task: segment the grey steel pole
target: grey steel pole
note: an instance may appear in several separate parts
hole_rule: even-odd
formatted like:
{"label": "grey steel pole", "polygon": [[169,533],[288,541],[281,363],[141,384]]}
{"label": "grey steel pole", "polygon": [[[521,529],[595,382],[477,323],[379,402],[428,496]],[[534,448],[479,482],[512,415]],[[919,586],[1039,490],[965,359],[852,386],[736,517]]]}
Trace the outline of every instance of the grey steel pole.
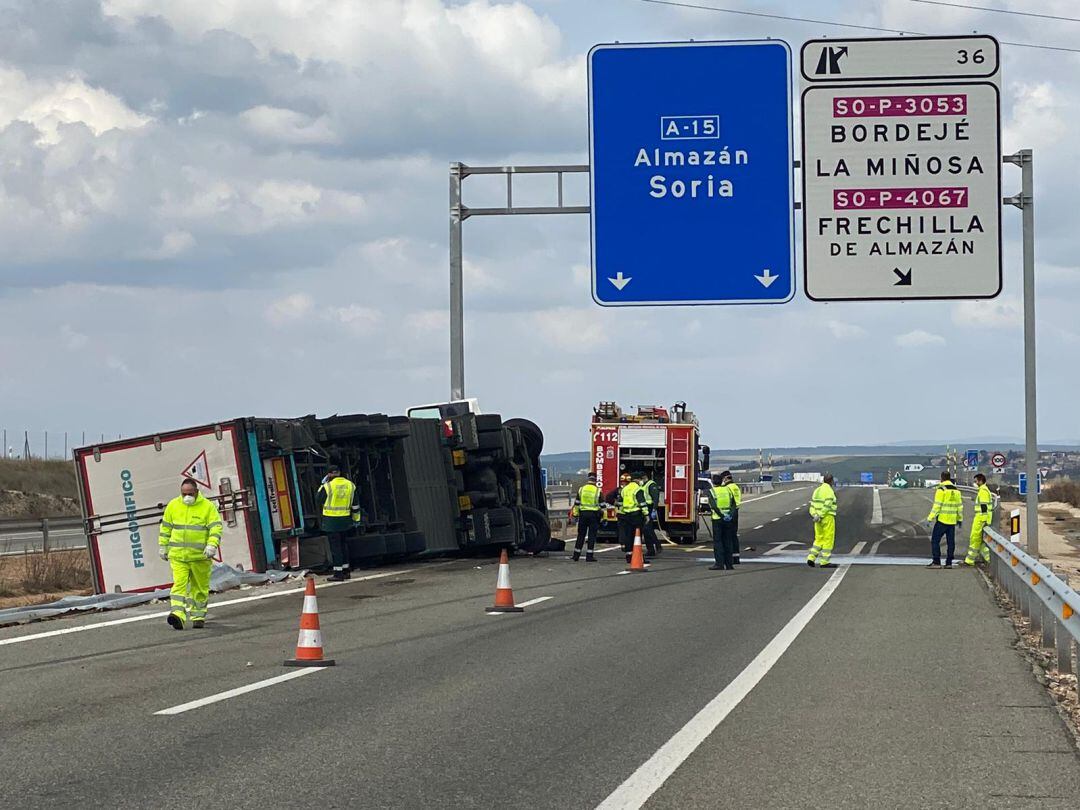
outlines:
{"label": "grey steel pole", "polygon": [[1025,406],[1025,452],[1028,487],[1026,499],[1027,519],[1027,549],[1037,560],[1039,556],[1038,489],[1038,464],[1036,386],[1036,344],[1033,177],[1032,150],[1025,149],[1018,152],[1022,172],[1023,264],[1024,348]]}
{"label": "grey steel pole", "polygon": [[450,230],[450,372],[450,397],[451,401],[463,399],[465,392],[464,378],[463,269],[461,184],[463,177],[463,163],[455,162],[450,164]]}

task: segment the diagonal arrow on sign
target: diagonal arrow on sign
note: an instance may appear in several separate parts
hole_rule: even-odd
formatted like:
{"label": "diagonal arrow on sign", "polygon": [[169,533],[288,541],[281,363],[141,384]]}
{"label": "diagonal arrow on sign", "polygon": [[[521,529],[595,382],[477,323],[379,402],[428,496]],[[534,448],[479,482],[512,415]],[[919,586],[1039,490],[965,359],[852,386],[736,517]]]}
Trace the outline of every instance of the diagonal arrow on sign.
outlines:
{"label": "diagonal arrow on sign", "polygon": [[622,271],[619,271],[615,277],[609,277],[608,279],[620,292],[632,279],[632,277],[625,277]]}
{"label": "diagonal arrow on sign", "polygon": [[898,277],[898,281],[894,283],[894,286],[911,286],[912,282],[912,269],[910,268],[905,272],[900,270],[899,268],[894,268],[894,272]]}

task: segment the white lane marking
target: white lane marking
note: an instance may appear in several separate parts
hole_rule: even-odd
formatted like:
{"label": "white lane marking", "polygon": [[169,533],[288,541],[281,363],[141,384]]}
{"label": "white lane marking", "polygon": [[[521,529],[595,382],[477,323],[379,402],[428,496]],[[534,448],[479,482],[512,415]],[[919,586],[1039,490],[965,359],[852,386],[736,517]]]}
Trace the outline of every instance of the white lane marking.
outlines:
{"label": "white lane marking", "polygon": [[882,506],[880,492],[877,488],[873,488],[873,508],[872,512],[871,525],[880,525],[883,521]]}
{"label": "white lane marking", "polygon": [[[96,629],[166,617],[169,611],[162,611],[153,613],[50,631],[0,640],[0,646],[25,642]],[[210,601],[210,611],[222,607],[304,592],[307,586],[292,589],[223,601]],[[349,582],[358,582],[412,573],[417,569],[406,569],[389,572],[385,572],[354,578],[345,582],[328,582],[315,585],[317,590],[343,585]]]}
{"label": "white lane marking", "polygon": [[851,556],[856,556],[860,554],[867,544],[866,541],[860,541],[853,547],[850,553]]}
{"label": "white lane marking", "polygon": [[327,669],[324,667],[306,667],[261,681],[169,708],[154,712],[154,715],[174,715],[182,713],[277,684],[315,673]]}
{"label": "white lane marking", "polygon": [[[516,603],[515,607],[523,608],[538,604],[555,598],[551,596],[542,596],[523,602]],[[486,615],[503,615],[503,611],[491,611],[486,613]]]}
{"label": "white lane marking", "polygon": [[885,534],[882,538],[876,541],[871,547],[870,556],[874,556],[877,555],[879,547],[883,542],[892,538],[892,534]]}
{"label": "white lane marking", "polygon": [[758,530],[765,527],[764,526],[763,524],[754,527],[753,530]]}
{"label": "white lane marking", "polygon": [[763,556],[774,555],[782,552],[787,548],[791,546],[798,546],[805,545],[801,542],[797,541],[786,541],[775,544],[775,547],[767,551],[763,552]]}
{"label": "white lane marking", "polygon": [[794,510],[793,510],[785,513],[785,516],[789,516],[792,515]]}
{"label": "white lane marking", "polygon": [[777,518],[773,518],[770,522],[777,522],[781,519],[778,517]]}
{"label": "white lane marking", "polygon": [[748,503],[755,502],[778,495],[807,489],[807,487],[793,489],[779,490],[767,494],[745,498],[742,503]]}
{"label": "white lane marking", "polygon": [[740,674],[730,683],[598,806],[597,810],[636,810],[644,806],[647,801],[767,674],[838,587],[849,568],[843,565],[833,573],[828,580]]}

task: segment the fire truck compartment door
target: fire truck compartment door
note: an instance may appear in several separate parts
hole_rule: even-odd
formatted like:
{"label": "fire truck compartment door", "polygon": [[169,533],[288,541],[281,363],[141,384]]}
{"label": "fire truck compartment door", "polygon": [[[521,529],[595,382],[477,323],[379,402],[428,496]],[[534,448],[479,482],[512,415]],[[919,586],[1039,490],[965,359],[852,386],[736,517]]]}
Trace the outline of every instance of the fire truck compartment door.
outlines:
{"label": "fire truck compartment door", "polygon": [[664,449],[667,445],[667,430],[662,427],[636,427],[622,426],[619,430],[619,444],[621,448],[653,448]]}

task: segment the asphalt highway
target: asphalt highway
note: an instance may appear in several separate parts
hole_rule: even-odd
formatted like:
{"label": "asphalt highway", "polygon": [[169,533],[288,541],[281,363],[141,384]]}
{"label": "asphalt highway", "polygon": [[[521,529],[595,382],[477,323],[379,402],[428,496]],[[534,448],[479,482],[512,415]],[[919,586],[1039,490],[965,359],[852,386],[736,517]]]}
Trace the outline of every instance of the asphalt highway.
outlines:
{"label": "asphalt highway", "polygon": [[[808,486],[746,501],[740,520],[745,563],[732,572],[709,572],[709,547],[667,548],[646,574],[627,574],[619,550],[603,551],[597,564],[573,563],[566,554],[511,560],[512,583],[522,614],[490,614],[496,575],[494,559],[409,563],[361,572],[348,584],[320,588],[318,598],[326,650],[337,666],[315,671],[283,668],[296,642],[301,597],[295,582],[213,596],[207,629],[175,632],[165,624],[160,606],[0,629],[0,759],[5,765],[5,791],[22,808],[86,805],[114,807],[547,808],[640,807],[1075,807],[1080,791],[1080,758],[1049,700],[1011,644],[1014,636],[974,571],[926,571],[928,493],[840,489],[836,558],[866,563],[812,571],[801,562],[812,539]],[[291,678],[233,696],[222,695],[284,675]]]}

